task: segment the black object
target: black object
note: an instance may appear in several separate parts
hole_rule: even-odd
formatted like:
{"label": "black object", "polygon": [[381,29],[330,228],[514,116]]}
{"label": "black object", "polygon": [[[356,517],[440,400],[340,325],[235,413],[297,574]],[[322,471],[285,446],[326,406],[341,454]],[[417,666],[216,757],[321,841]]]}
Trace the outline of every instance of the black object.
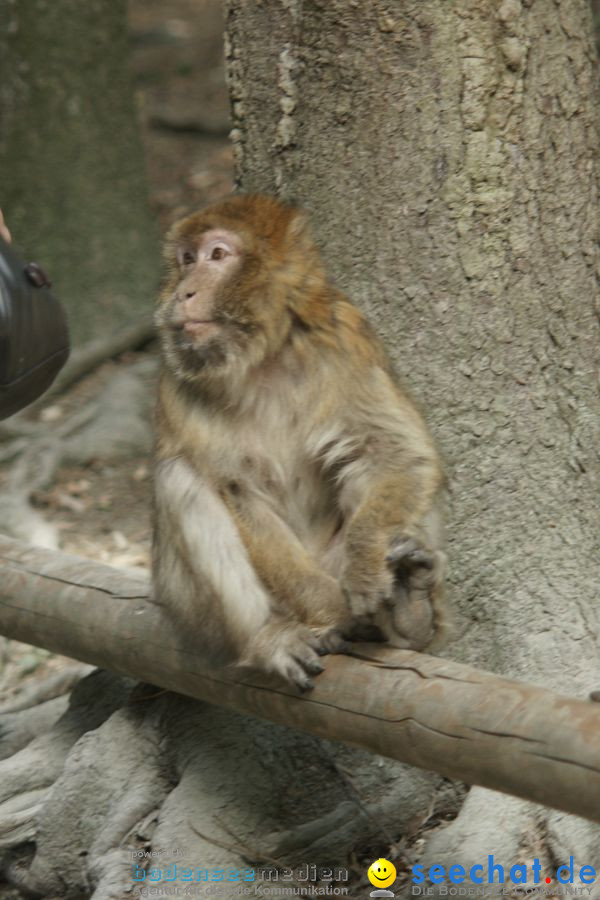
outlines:
{"label": "black object", "polygon": [[24,263],[7,243],[0,238],[0,419],[12,415],[36,399],[49,387],[69,355],[69,338],[65,312],[59,301],[49,290],[50,282],[43,269],[36,263]]}

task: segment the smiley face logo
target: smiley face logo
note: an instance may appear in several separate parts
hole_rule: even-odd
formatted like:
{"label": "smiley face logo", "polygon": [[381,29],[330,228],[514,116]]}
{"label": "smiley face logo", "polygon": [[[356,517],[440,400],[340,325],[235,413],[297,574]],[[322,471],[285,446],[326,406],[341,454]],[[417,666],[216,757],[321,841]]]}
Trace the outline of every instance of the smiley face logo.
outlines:
{"label": "smiley face logo", "polygon": [[389,861],[380,857],[370,865],[367,875],[372,885],[378,888],[385,888],[392,884],[396,878],[396,870],[394,865]]}

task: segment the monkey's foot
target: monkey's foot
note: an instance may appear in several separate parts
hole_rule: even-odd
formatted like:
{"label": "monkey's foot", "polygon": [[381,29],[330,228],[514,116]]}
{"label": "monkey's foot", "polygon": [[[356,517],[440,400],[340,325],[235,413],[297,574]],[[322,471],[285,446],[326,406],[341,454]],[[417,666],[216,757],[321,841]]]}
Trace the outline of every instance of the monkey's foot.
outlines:
{"label": "monkey's foot", "polygon": [[390,548],[386,560],[395,577],[393,593],[386,600],[385,608],[374,619],[391,645],[404,649],[423,650],[442,646],[448,633],[449,619],[443,599],[443,578],[445,567],[445,555],[439,550],[431,551],[414,538],[405,536],[396,541]]}
{"label": "monkey's foot", "polygon": [[414,538],[406,536],[397,539],[390,547],[386,556],[386,562],[394,571],[422,567],[429,570],[433,569],[435,565],[435,555]]}
{"label": "monkey's foot", "polygon": [[311,629],[318,642],[318,647],[317,651],[319,655],[336,654],[341,654],[347,652],[350,648],[350,643],[345,639],[344,635],[340,629],[336,627],[328,627],[318,628],[312,627]]}
{"label": "monkey's foot", "polygon": [[318,656],[322,655],[320,640],[308,627],[295,623],[286,623],[278,620],[264,626],[254,640],[250,649],[240,664],[271,674],[276,674],[303,692],[310,690],[315,686],[311,677],[319,674],[325,669]]}

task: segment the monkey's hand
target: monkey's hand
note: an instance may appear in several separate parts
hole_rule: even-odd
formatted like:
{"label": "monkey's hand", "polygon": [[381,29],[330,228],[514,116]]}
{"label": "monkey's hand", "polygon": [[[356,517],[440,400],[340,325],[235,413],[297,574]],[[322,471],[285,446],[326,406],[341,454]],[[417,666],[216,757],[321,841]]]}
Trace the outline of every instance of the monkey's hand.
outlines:
{"label": "monkey's hand", "polygon": [[314,688],[314,682],[311,677],[319,674],[325,669],[319,658],[324,652],[320,637],[309,628],[299,623],[276,616],[257,633],[240,662],[240,666],[279,676],[303,692]]}

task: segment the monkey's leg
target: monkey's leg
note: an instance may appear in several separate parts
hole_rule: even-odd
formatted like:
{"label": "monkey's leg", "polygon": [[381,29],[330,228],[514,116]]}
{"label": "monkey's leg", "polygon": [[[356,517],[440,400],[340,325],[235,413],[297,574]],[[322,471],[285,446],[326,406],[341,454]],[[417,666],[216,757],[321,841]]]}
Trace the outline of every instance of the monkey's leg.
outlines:
{"label": "monkey's leg", "polygon": [[[160,558],[155,558],[155,575],[159,599],[165,597],[177,616],[189,626],[202,622],[202,643],[224,648],[221,665],[237,662],[279,675],[303,689],[311,686],[310,676],[322,670],[312,633],[298,622],[279,616],[272,599],[254,568],[236,524],[222,500],[203,477],[180,457],[159,463],[156,474],[156,494],[158,547],[168,545],[169,554],[177,553],[184,565],[179,567],[179,581],[171,586],[172,565],[169,571],[162,571]],[[187,583],[181,579],[181,572],[186,572]],[[213,662],[219,656],[212,653]]]}

